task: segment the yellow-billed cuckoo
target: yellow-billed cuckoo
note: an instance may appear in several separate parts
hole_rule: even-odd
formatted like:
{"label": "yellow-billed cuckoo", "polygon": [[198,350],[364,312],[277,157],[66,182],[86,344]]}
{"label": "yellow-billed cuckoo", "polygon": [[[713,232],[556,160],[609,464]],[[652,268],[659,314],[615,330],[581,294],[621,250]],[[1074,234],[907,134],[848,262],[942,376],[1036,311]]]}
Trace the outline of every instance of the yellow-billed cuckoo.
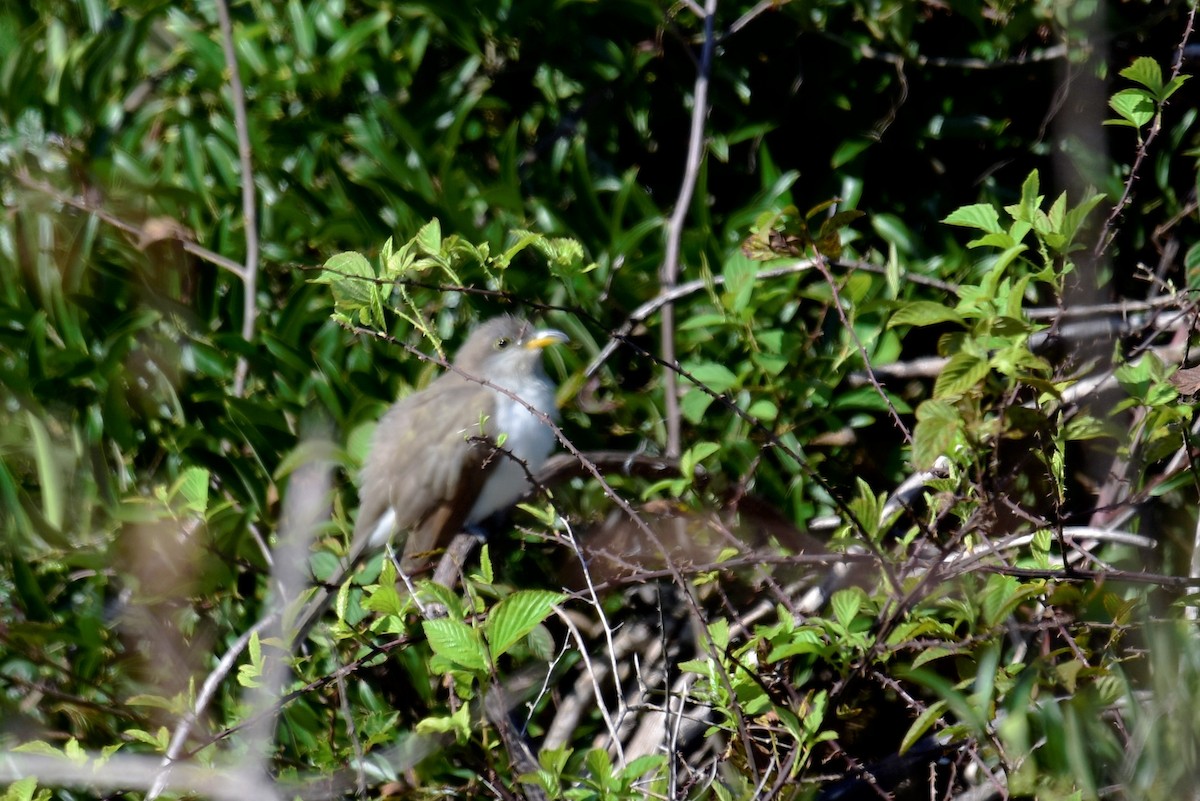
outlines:
{"label": "yellow-billed cuckoo", "polygon": [[[531,409],[556,419],[555,386],[542,367],[542,349],[568,339],[560,330],[534,328],[526,321],[507,315],[487,320],[473,331],[457,353],[450,369],[424,389],[398,400],[378,423],[362,473],[359,512],[345,568],[330,583],[337,584],[364,556],[389,544],[403,545],[402,571],[409,574],[422,568],[451,537],[513,504],[530,487],[529,476],[539,469],[554,445],[554,433]],[[297,620],[297,632],[304,632],[325,607],[320,593]]]}

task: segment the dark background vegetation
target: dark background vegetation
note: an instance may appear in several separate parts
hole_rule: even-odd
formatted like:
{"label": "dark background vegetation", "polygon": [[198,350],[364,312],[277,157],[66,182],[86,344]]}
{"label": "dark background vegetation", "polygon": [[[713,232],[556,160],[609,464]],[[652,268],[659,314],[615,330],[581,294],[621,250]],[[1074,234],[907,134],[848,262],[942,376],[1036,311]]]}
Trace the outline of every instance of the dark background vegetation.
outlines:
{"label": "dark background vegetation", "polygon": [[[348,619],[292,655],[266,757],[281,794],[321,795],[308,781],[441,726],[434,755],[368,774],[368,796],[852,798],[1166,798],[1194,792],[1200,671],[1189,586],[1196,515],[1187,385],[1166,380],[1187,359],[1197,264],[1197,82],[1187,82],[1140,127],[1104,126],[1113,93],[1140,85],[1118,74],[1142,56],[1186,76],[1196,65],[1187,3],[861,0],[716,5],[702,155],[679,238],[679,283],[705,279],[676,302],[673,322],[633,312],[659,295],[684,173],[706,32],[698,5],[645,0],[482,2],[52,0],[0,5],[0,413],[0,760],[11,798],[144,797],[149,780],[79,781],[11,759],[84,750],[161,757],[219,657],[268,610],[288,491],[313,460],[334,467],[310,567],[319,575],[342,550],[357,504],[353,481],[371,425],[397,394],[425,384],[439,369],[405,350],[451,353],[473,323],[504,310],[534,316],[573,336],[547,363],[562,388],[563,432],[581,452],[609,451],[605,479],[561,478],[492,536],[469,625],[517,590],[577,590],[579,558],[562,534],[630,555],[638,528],[613,510],[620,496],[671,550],[621,565],[595,601],[576,594],[564,606],[594,626],[577,635],[552,615],[514,652],[480,673],[428,647],[419,615],[371,599],[379,562],[354,583]],[[967,247],[981,232],[943,222],[960,206],[1018,204],[1034,170],[1047,208],[1065,190],[1071,207],[1102,196],[1066,248],[1029,245],[1004,278],[1030,282],[963,322],[936,313],[985,290],[996,249]],[[227,670],[181,753],[212,765],[253,747],[249,680]],[[643,763],[627,760],[599,713],[623,697],[632,722],[686,696],[696,727]],[[399,248],[436,218],[441,228],[418,266],[355,289],[320,268],[334,254]],[[656,680],[604,680],[556,751],[542,742],[569,704],[588,649],[596,662],[640,666]],[[682,366],[681,454],[670,446],[663,327]],[[472,704],[492,682],[521,697],[516,735]],[[783,558],[818,549],[874,562],[833,583],[830,566]],[[919,359],[963,353],[983,366],[957,381]],[[545,692],[527,709],[517,687],[558,654]],[[242,91],[233,87],[218,15],[227,2]],[[389,310],[377,320],[343,302],[367,285]],[[837,199],[806,221],[811,234],[837,210],[835,248],[802,232],[805,211]],[[897,493],[904,480],[947,456],[919,493]],[[1099,531],[1082,561],[1063,526]],[[615,333],[628,335],[594,375],[584,370]],[[817,265],[757,279],[753,273],[816,258]],[[523,230],[542,239],[504,260]],[[879,519],[886,498],[903,501],[905,514]],[[800,596],[825,581],[821,602],[806,609]],[[1073,381],[1090,376],[1107,382],[1072,396]],[[490,259],[462,256],[461,243],[489,247]],[[651,631],[626,647],[603,634]],[[249,175],[239,162],[239,129],[248,136]],[[985,548],[995,558],[941,564]],[[449,726],[454,710],[471,712],[471,726]],[[534,782],[522,748],[545,774]]]}

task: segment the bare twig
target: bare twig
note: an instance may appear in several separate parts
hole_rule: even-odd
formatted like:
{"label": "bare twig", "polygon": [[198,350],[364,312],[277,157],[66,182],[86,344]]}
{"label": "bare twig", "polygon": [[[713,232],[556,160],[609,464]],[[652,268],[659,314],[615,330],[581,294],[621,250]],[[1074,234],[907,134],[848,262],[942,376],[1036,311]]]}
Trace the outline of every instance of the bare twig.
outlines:
{"label": "bare twig", "polygon": [[180,764],[170,777],[163,777],[157,759],[151,756],[126,753],[108,754],[90,753],[86,760],[4,750],[0,755],[0,784],[36,775],[40,786],[76,786],[108,789],[113,791],[132,790],[161,783],[164,789],[174,789],[183,794],[232,801],[244,801],[249,798],[271,801],[282,797],[268,776],[252,770],[232,770],[227,767],[212,768]]}
{"label": "bare twig", "polygon": [[[1138,179],[1140,169],[1152,143],[1157,137],[1161,129],[1162,115],[1162,108],[1166,105],[1165,100],[1156,111],[1149,130],[1144,138],[1139,141],[1134,160],[1120,198],[1114,206],[1103,224],[1097,243],[1093,251],[1094,256],[1098,258],[1104,255],[1116,236],[1115,224],[1130,202],[1134,185]],[[1168,83],[1178,77],[1183,65],[1183,52],[1192,34],[1196,11],[1196,3],[1190,3],[1184,30],[1176,50]]]}
{"label": "bare twig", "polygon": [[[569,521],[562,519],[565,533],[565,538],[572,549],[579,563],[581,572],[588,589],[589,601],[596,613],[603,630],[606,641],[611,668],[614,676],[619,675],[619,667],[617,663],[616,651],[613,641],[613,631],[596,590],[586,558],[580,546]],[[618,693],[618,708],[616,717],[619,723],[623,718],[626,711],[623,697]],[[603,703],[603,696],[596,687],[598,703]]]}
{"label": "bare twig", "polygon": [[[681,243],[684,225],[691,205],[703,155],[706,121],[708,113],[708,86],[715,44],[714,27],[717,1],[707,0],[703,11],[704,37],[693,93],[693,103],[685,169],[678,196],[667,227],[666,250],[660,274],[661,285],[665,291],[674,288],[678,281]],[[678,457],[681,452],[681,418],[679,405],[677,376],[669,369],[664,375],[664,391],[667,434],[665,451],[668,457]],[[670,365],[676,365],[674,311],[673,305],[669,303],[662,308],[661,349],[663,361]]]}
{"label": "bare twig", "polygon": [[[723,275],[715,275],[708,279],[698,279],[663,289],[658,295],[638,306],[618,329],[610,334],[609,340],[588,365],[584,374],[588,379],[594,375],[622,342],[637,326],[659,310],[686,296],[705,290],[709,286],[721,286],[725,280]],[[804,272],[812,268],[812,261],[806,259],[778,267],[760,271],[754,276],[755,280],[764,280]]]}
{"label": "bare twig", "polygon": [[[273,613],[260,620],[242,634],[226,652],[203,682],[192,709],[180,722],[174,731],[166,753],[150,786],[146,801],[152,801],[170,786],[178,786],[178,780],[174,775],[175,763],[180,757],[191,731],[214,697],[217,690],[253,637],[263,631],[277,619],[278,613]],[[188,766],[177,766],[182,770]]]}
{"label": "bare twig", "polygon": [[891,400],[875,375],[869,355],[857,335],[851,322],[847,317],[837,284],[829,270],[824,256],[818,253],[814,265],[824,278],[832,294],[834,307],[848,335],[851,339],[863,361],[865,373],[868,381],[882,400],[889,412],[893,422],[901,433],[906,443],[912,443],[911,432],[900,417]]}
{"label": "bare twig", "polygon": [[[307,580],[307,555],[319,528],[329,517],[329,494],[332,487],[333,462],[317,456],[291,473],[282,515],[270,586],[277,587],[278,597],[273,605],[281,610],[302,593]],[[288,659],[291,650],[272,646],[263,649],[264,664],[256,685],[247,695],[249,715],[255,721],[247,730],[249,746],[240,760],[245,771],[258,770],[264,775],[269,775],[277,717],[278,702],[289,673]],[[287,641],[280,616],[275,616],[265,631],[262,639],[281,643]],[[312,450],[332,453],[332,448]]]}
{"label": "bare twig", "polygon": [[[217,0],[216,4],[221,31],[224,56],[230,75],[230,86],[238,148],[241,175],[243,219],[246,235],[246,260],[242,274],[244,295],[243,304],[242,337],[249,342],[253,338],[257,313],[256,297],[259,262],[259,245],[257,227],[256,201],[244,88],[241,82],[227,0]],[[233,393],[239,397],[243,394],[248,367],[245,356],[239,356],[235,370]]]}
{"label": "bare twig", "polygon": [[[14,171],[13,176],[22,186],[44,195],[61,204],[95,216],[103,222],[128,234],[136,241],[144,241],[147,237],[147,232],[143,227],[129,222],[86,200],[64,193],[49,184],[32,178],[23,167]],[[192,241],[181,237],[174,237],[184,251],[202,260],[213,264],[232,273],[240,280],[245,281],[245,269],[242,265]]]}

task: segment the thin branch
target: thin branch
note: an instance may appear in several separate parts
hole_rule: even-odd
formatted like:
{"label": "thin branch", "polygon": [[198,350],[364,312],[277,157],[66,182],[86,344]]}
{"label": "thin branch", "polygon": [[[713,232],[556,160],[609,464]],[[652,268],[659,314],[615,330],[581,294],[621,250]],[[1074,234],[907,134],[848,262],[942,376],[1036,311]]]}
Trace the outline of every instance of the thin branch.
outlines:
{"label": "thin branch", "polygon": [[[307,555],[320,527],[329,519],[333,463],[324,457],[317,456],[291,472],[284,504],[270,585],[277,588],[278,598],[275,607],[283,609],[302,593],[307,581]],[[248,715],[257,721],[247,729],[248,747],[239,761],[247,772],[256,769],[264,775],[270,775],[278,705],[289,671],[288,660],[291,651],[272,646],[263,650],[265,662],[256,687],[247,694]],[[286,642],[286,636],[280,616],[274,616],[262,638]],[[306,437],[307,442],[328,441],[326,436]],[[311,450],[332,453],[331,448]]]}
{"label": "thin branch", "polygon": [[105,754],[90,752],[85,760],[12,751],[0,751],[0,783],[6,783],[33,776],[37,776],[39,786],[71,786],[101,788],[113,791],[134,790],[163,782],[163,788],[175,790],[182,794],[231,801],[243,801],[247,798],[271,801],[282,797],[267,776],[253,771],[232,770],[227,767],[207,767],[180,765],[168,781],[163,779],[155,757],[129,753]]}
{"label": "thin branch", "polygon": [[877,378],[872,367],[870,357],[847,316],[837,283],[830,272],[824,256],[818,253],[814,264],[825,280],[832,294],[833,305],[841,322],[863,361],[864,369],[867,379],[887,408],[894,423],[902,435],[906,443],[912,443],[912,435],[897,411],[891,400]]}
{"label": "thin branch", "polygon": [[[715,42],[714,27],[717,1],[707,0],[703,11],[704,39],[693,94],[693,104],[685,168],[678,196],[668,224],[665,256],[660,272],[660,282],[665,291],[674,288],[678,279],[682,235],[698,179],[703,154],[708,104],[707,95]],[[679,405],[677,376],[669,369],[664,375],[664,391],[667,434],[665,452],[668,457],[678,457],[681,452],[681,417]],[[669,365],[676,365],[674,307],[669,303],[662,309],[661,342],[662,359]]]}
{"label": "thin branch", "polygon": [[[1162,113],[1167,101],[1163,101],[1156,110],[1150,129],[1144,139],[1139,142],[1134,161],[1120,197],[1103,224],[1093,255],[1098,258],[1104,255],[1115,239],[1117,233],[1115,229],[1116,222],[1131,201],[1133,188],[1139,176],[1140,169],[1151,144],[1157,137],[1161,129]],[[1168,83],[1178,77],[1182,68],[1184,50],[1192,34],[1197,6],[1194,2],[1190,4],[1184,30],[1176,50]]]}
{"label": "thin branch", "polygon": [[789,0],[760,0],[757,4],[740,16],[719,39],[723,42],[727,38],[737,33],[757,17],[769,10],[776,10]]}
{"label": "thin branch", "polygon": [[[724,284],[725,279],[724,275],[715,275],[708,279],[698,279],[664,289],[656,296],[637,307],[617,330],[611,333],[609,340],[589,364],[584,373],[585,378],[591,378],[595,374],[627,336],[641,323],[659,310],[686,296],[705,290],[709,286],[719,286]],[[813,267],[812,261],[806,259],[755,273],[754,280],[761,280],[790,275],[806,271]]]}
{"label": "thin branch", "polygon": [[[859,45],[857,49],[864,58],[881,61],[891,64],[913,64],[920,67],[930,67],[973,70],[990,70],[1009,67],[1016,67],[1048,61],[1065,59],[1070,53],[1067,44],[1063,43],[1008,59],[990,60],[974,58],[929,57],[920,55],[909,57],[878,50],[866,44]],[[830,38],[850,46],[848,42],[827,34]]]}
{"label": "thin branch", "polygon": [[[243,219],[246,235],[246,261],[242,275],[244,287],[242,331],[242,338],[250,342],[254,335],[257,313],[256,297],[259,262],[259,248],[254,180],[244,90],[240,76],[227,0],[217,0],[216,4],[222,36],[224,56],[230,75],[230,86],[238,148],[241,175]],[[239,397],[243,394],[248,367],[248,361],[242,355],[236,365],[233,394]]]}
{"label": "thin branch", "polygon": [[[83,199],[74,197],[61,191],[49,184],[32,178],[23,167],[13,173],[14,178],[23,186],[44,195],[61,204],[95,216],[103,222],[128,234],[138,243],[151,238],[145,228],[126,221],[95,204]],[[172,236],[173,240],[179,242],[184,251],[198,258],[228,271],[244,282],[246,273],[245,268],[241,264],[179,236]]]}
{"label": "thin branch", "polygon": [[[617,655],[613,640],[613,629],[607,617],[598,594],[585,556],[580,546],[569,521],[561,518],[565,533],[564,537],[575,554],[588,590],[589,602],[595,610],[605,636],[613,677],[620,676],[620,669],[617,663]],[[622,721],[626,713],[624,696],[617,692],[617,722]],[[595,687],[597,702],[603,704],[603,695],[599,686]],[[618,742],[615,747],[621,748]]]}

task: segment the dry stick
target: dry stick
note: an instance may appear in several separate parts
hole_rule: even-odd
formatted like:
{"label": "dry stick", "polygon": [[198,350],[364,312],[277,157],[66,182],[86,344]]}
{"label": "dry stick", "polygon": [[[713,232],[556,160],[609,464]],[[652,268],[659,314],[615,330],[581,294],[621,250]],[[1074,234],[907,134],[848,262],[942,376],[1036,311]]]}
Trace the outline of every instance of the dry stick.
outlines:
{"label": "dry stick", "polygon": [[[302,593],[306,583],[307,554],[320,526],[329,518],[328,499],[332,484],[333,462],[318,458],[305,463],[292,473],[284,505],[274,563],[272,581],[267,585],[278,587],[279,598],[276,608],[284,608]],[[256,720],[247,729],[248,748],[240,761],[246,770],[252,770],[256,759],[263,774],[269,774],[279,699],[288,676],[290,649],[284,650],[272,646],[263,650],[265,658],[257,689],[252,687],[247,696],[248,716]],[[263,638],[286,642],[281,616],[276,616],[267,629]]]}
{"label": "dry stick", "polygon": [[[126,221],[98,206],[85,200],[71,196],[44,182],[33,179],[23,166],[13,173],[13,177],[23,186],[46,196],[57,202],[95,216],[106,224],[132,235],[138,242],[147,239],[146,231],[142,227]],[[184,251],[202,260],[213,264],[230,272],[243,282],[247,279],[244,266],[213,251],[203,247],[190,240],[176,236],[172,238],[179,243]]]}
{"label": "dry stick", "polygon": [[169,780],[174,762],[179,758],[192,728],[213,698],[218,688],[225,677],[233,668],[238,657],[246,647],[252,637],[265,629],[278,617],[278,613],[272,613],[257,622],[241,635],[221,658],[216,667],[206,678],[202,685],[192,709],[180,722],[173,733],[166,753],[161,762],[158,775],[154,780],[147,795],[147,801],[152,801],[168,787],[176,783]]}
{"label": "dry stick", "polygon": [[[301,592],[306,578],[301,566],[306,563],[305,556],[315,528],[324,520],[331,465],[314,462],[303,466],[293,473],[292,488],[285,499],[284,523],[280,531],[279,546],[273,562],[273,579],[267,585],[276,587],[281,599],[276,610],[267,614],[237,639],[206,679],[192,709],[177,725],[162,763],[162,770],[147,794],[147,801],[152,801],[165,789],[167,777],[175,761],[179,759],[191,730],[215,695],[217,689],[253,636],[258,635],[262,638],[283,637],[284,632],[275,629],[281,622],[279,611]],[[248,721],[250,747],[247,752],[247,759],[258,757],[264,761],[263,770],[264,776],[282,689],[288,671],[282,656],[270,650],[258,692],[253,696]],[[304,484],[303,491],[297,491],[299,482]]]}
{"label": "dry stick", "polygon": [[[216,4],[218,13],[225,61],[230,74],[230,87],[240,163],[243,214],[246,233],[246,261],[242,275],[244,287],[242,337],[249,343],[254,334],[257,312],[256,301],[259,254],[255,190],[244,91],[240,76],[227,0],[217,0]],[[248,368],[246,356],[240,356],[236,365],[233,391],[235,396],[243,395]]]}
{"label": "dry stick", "polygon": [[[616,651],[613,641],[613,631],[596,591],[594,582],[586,559],[569,522],[565,518],[561,518],[565,531],[565,537],[579,562],[581,573],[587,586],[590,602],[597,614],[605,635],[614,681],[619,675],[619,668],[616,658]],[[619,682],[616,682],[618,708],[616,717],[619,726],[623,720],[627,712],[624,696],[620,691]],[[600,687],[595,686],[597,705],[603,705],[603,697]]]}
{"label": "dry stick", "polygon": [[903,436],[906,443],[912,443],[912,435],[904,423],[891,400],[877,378],[870,362],[870,358],[846,314],[837,284],[829,270],[824,256],[818,252],[813,264],[825,280],[832,294],[834,306],[839,318],[863,361],[867,379],[886,406],[894,423]]}
{"label": "dry stick", "polygon": [[[693,104],[685,169],[678,196],[668,224],[665,256],[660,272],[661,285],[666,291],[674,288],[678,280],[681,243],[683,229],[694,193],[703,154],[705,124],[708,112],[708,86],[715,44],[714,27],[717,0],[706,0],[702,16],[693,3],[693,10],[703,17],[704,39],[693,92]],[[666,456],[674,458],[681,454],[681,418],[679,406],[677,377],[673,370],[667,370],[664,375],[664,388],[666,427]],[[669,303],[662,309],[661,340],[662,359],[669,365],[676,365],[674,306]]]}
{"label": "dry stick", "polygon": [[[153,756],[127,753],[104,755],[99,752],[87,752],[86,762],[62,757],[11,751],[0,751],[0,784],[5,784],[36,775],[40,787],[53,785],[105,788],[117,793],[143,787],[162,780],[157,759]],[[222,801],[242,801],[252,798],[262,801],[282,801],[282,797],[268,777],[253,771],[243,771],[187,765],[180,765],[165,786],[183,795],[205,797]]]}
{"label": "dry stick", "polygon": [[[684,297],[725,283],[725,275],[714,275],[705,279],[697,279],[660,291],[658,295],[642,304],[626,317],[626,321],[609,335],[609,340],[585,369],[585,378],[591,378],[622,342],[637,326],[658,310]],[[752,280],[757,281],[783,277],[809,271],[814,267],[814,259],[802,259],[758,271],[752,276]],[[913,273],[906,273],[902,275],[906,281],[956,293],[957,285]],[[839,259],[831,262],[837,266],[880,274],[885,274],[887,267],[858,260]],[[448,292],[459,288],[453,287],[438,287]]]}
{"label": "dry stick", "polygon": [[[554,611],[563,622],[579,644],[579,652],[587,673],[590,677],[593,689],[599,699],[603,693],[599,685],[600,680],[589,656],[586,641],[573,620],[561,609],[555,606]],[[622,767],[626,765],[623,748],[616,725],[604,704],[599,704],[598,709],[609,733],[610,738],[618,755],[619,763]]]}
{"label": "dry stick", "polygon": [[761,14],[768,10],[777,10],[781,4],[778,0],[761,0],[757,4],[736,20],[720,38],[722,42],[727,38],[738,32]]}
{"label": "dry stick", "polygon": [[[1068,58],[1069,47],[1064,43],[1012,58],[998,61],[973,58],[953,58],[917,56],[909,57],[878,50],[868,45],[860,45],[856,48],[863,57],[892,64],[903,64],[908,62],[920,67],[930,67],[978,70],[991,70]],[[846,44],[842,39],[826,35],[839,43]]]}

